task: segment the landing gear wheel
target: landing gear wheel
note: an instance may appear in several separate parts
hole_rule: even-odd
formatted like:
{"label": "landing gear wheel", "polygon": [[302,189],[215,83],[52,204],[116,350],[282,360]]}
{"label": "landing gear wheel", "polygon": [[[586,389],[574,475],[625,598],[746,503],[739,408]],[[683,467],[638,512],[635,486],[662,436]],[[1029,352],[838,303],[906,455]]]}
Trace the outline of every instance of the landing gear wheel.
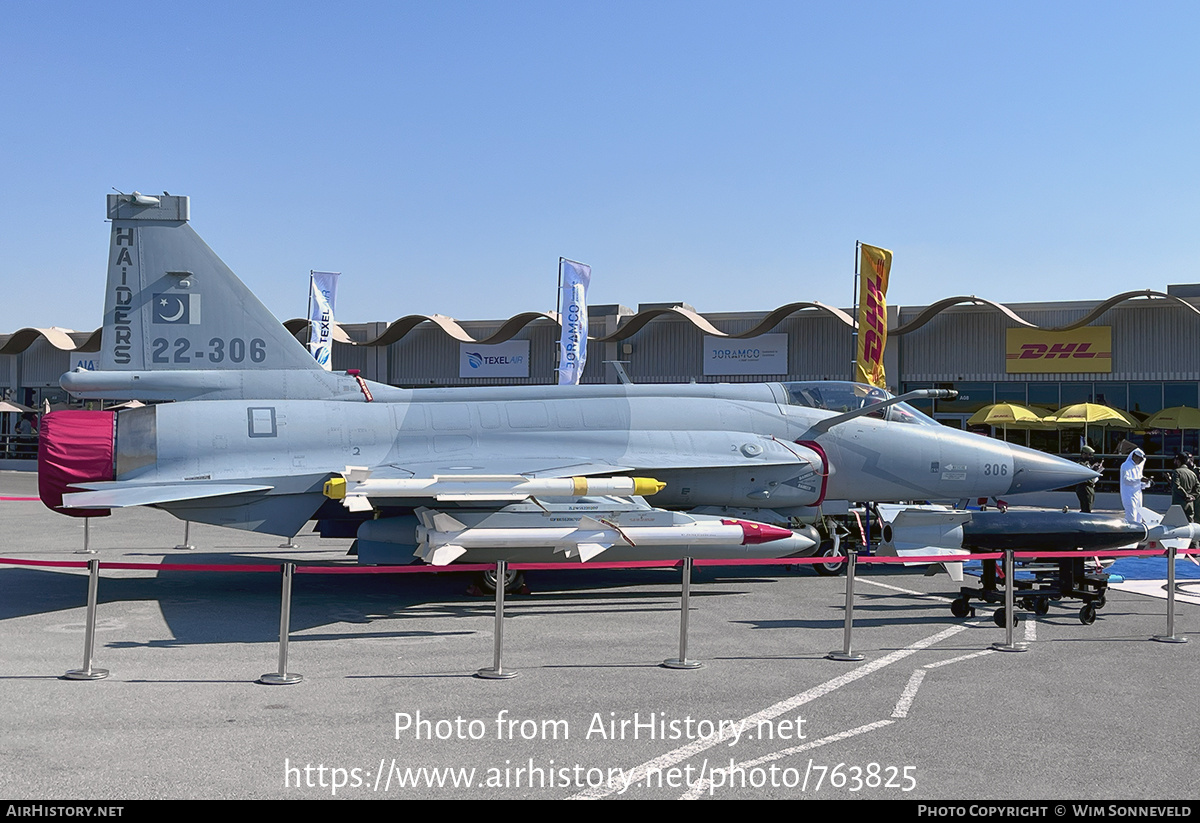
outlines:
{"label": "landing gear wheel", "polygon": [[967,617],[973,610],[970,606],[968,601],[964,598],[960,598],[952,601],[950,608],[953,615],[960,618]]}
{"label": "landing gear wheel", "polygon": [[[1005,627],[1006,610],[1003,607],[995,611],[993,618],[996,626],[1003,628]],[[1014,612],[1011,625],[1014,627],[1020,623],[1018,616]]]}
{"label": "landing gear wheel", "polygon": [[1048,613],[1050,607],[1049,598],[1037,598],[1034,603],[1034,612],[1039,615],[1044,615]]}
{"label": "landing gear wheel", "polygon": [[[510,569],[505,572],[505,583],[504,592],[513,593],[518,591],[524,586],[524,572],[516,571]],[[494,594],[496,590],[496,578],[495,569],[478,572],[478,585],[486,594]]]}
{"label": "landing gear wheel", "polygon": [[[812,565],[813,570],[820,576],[836,576],[842,573],[845,567],[845,561],[839,561],[831,563],[816,563]],[[835,547],[833,541],[824,541],[817,553],[817,556],[826,557],[830,557],[835,556]]]}
{"label": "landing gear wheel", "polygon": [[1095,622],[1097,615],[1095,606],[1091,604],[1087,604],[1079,611],[1079,618],[1082,624],[1086,625],[1090,625]]}

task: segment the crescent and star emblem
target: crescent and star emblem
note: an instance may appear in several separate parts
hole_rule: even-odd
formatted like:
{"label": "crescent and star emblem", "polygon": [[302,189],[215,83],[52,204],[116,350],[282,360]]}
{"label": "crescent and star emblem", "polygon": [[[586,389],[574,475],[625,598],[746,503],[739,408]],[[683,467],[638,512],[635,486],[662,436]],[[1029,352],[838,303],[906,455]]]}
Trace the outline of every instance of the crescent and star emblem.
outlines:
{"label": "crescent and star emblem", "polygon": [[165,308],[168,304],[168,300],[165,298],[160,299],[160,317],[167,322],[177,322],[184,315],[185,307],[182,299],[178,297],[173,298],[177,304],[177,312],[169,317],[166,313]]}

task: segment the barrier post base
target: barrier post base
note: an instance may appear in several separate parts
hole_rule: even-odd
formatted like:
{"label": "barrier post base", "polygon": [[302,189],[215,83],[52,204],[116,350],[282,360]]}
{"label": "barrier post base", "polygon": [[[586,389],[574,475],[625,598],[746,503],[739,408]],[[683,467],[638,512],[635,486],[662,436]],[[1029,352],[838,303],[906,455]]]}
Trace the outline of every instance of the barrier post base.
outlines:
{"label": "barrier post base", "polygon": [[846,662],[862,662],[865,658],[865,654],[836,650],[828,653],[825,657],[830,660]]}
{"label": "barrier post base", "polygon": [[704,667],[704,663],[695,660],[685,659],[677,659],[665,659],[660,666],[671,669],[692,670]]}
{"label": "barrier post base", "polygon": [[491,667],[478,670],[474,676],[484,679],[493,679],[502,680],[511,679],[519,676],[519,672],[508,670],[500,670]]}
{"label": "barrier post base", "polygon": [[63,676],[64,679],[73,680],[97,680],[109,677],[109,670],[105,669],[92,668],[86,670],[80,669],[67,671]]}
{"label": "barrier post base", "polygon": [[1188,638],[1180,636],[1169,635],[1171,636],[1153,636],[1152,639],[1157,642],[1181,644],[1188,642]]}
{"label": "barrier post base", "polygon": [[257,682],[268,685],[289,685],[301,682],[303,681],[303,675],[292,673],[269,673],[261,676]]}
{"label": "barrier post base", "polygon": [[1029,645],[1022,643],[1018,643],[1010,644],[998,642],[991,644],[990,648],[997,651],[1010,652],[1025,652],[1029,651]]}

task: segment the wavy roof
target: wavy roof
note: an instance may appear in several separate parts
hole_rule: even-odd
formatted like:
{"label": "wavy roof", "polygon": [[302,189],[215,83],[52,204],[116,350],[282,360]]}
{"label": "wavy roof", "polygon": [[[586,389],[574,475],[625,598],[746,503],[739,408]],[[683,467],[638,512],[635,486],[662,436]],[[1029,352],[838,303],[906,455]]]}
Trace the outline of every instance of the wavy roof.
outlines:
{"label": "wavy roof", "polygon": [[[790,315],[809,310],[827,314],[851,330],[857,327],[855,319],[844,310],[815,301],[789,303],[766,313],[758,323],[745,331],[734,333],[721,331],[700,313],[685,307],[656,307],[623,317],[620,326],[611,334],[588,338],[597,343],[622,341],[634,336],[650,323],[664,317],[682,319],[705,334],[730,339],[747,339],[767,333]],[[1152,290],[1135,290],[1121,293],[1101,302],[1079,319],[1063,326],[1040,326],[1025,319],[1003,304],[973,295],[948,297],[926,307],[910,321],[888,331],[889,337],[898,337],[920,329],[944,311],[959,305],[981,306],[999,313],[1017,325],[1049,331],[1069,331],[1088,325],[1113,307],[1127,301],[1142,299],[1171,301],[1200,317],[1200,309],[1180,297]],[[478,339],[471,336],[456,319],[443,315],[408,315],[389,324],[382,334],[368,341],[355,342],[339,323],[334,322],[333,339],[344,344],[362,346],[385,346],[399,341],[424,323],[432,323],[448,337],[459,342],[486,345],[504,342],[514,337],[531,323],[542,320],[560,323],[556,312],[523,312],[505,320],[494,333]],[[0,334],[0,354],[15,354],[25,351],[38,339],[44,339],[53,347],[64,351],[95,352],[100,350],[102,329],[88,333],[52,328],[24,328],[6,336]],[[306,318],[287,320],[283,325],[295,336],[310,325]]]}

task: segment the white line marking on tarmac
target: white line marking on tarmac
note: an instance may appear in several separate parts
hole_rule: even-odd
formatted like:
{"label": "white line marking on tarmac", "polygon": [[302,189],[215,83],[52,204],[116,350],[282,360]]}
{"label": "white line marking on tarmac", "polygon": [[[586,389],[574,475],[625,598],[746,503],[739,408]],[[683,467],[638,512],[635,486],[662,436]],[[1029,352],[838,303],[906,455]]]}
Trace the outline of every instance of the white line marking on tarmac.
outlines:
{"label": "white line marking on tarmac", "polygon": [[1028,642],[1036,642],[1036,620],[1031,616],[1024,621],[1025,629],[1025,640]]}
{"label": "white line marking on tarmac", "polygon": [[906,718],[908,710],[911,706],[917,691],[926,673],[926,669],[917,669],[913,673],[908,683],[905,687],[893,711],[892,718],[897,719]]}
{"label": "white line marking on tarmac", "polygon": [[952,602],[951,598],[926,593],[903,588],[869,579],[856,577],[856,583],[860,582],[907,594],[920,596],[944,602]]}
{"label": "white line marking on tarmac", "polygon": [[945,660],[929,663],[924,666],[925,669],[933,669],[985,655],[996,653],[995,649],[988,649],[980,651],[974,652]]}
{"label": "white line marking on tarmac", "polygon": [[[853,670],[746,717],[730,726],[736,728],[757,727],[759,723],[771,720],[844,686],[966,630],[967,626],[953,626],[922,639],[906,647],[864,664]],[[649,773],[666,769],[714,746],[732,736],[730,727],[723,727],[719,734],[693,741],[627,771],[629,785],[642,781]],[[602,786],[588,789],[573,795],[568,799],[598,799],[618,791],[616,787],[610,788]]]}
{"label": "white line marking on tarmac", "polygon": [[[894,720],[882,720],[822,738],[816,741],[792,747],[758,758],[734,764],[725,769],[714,769],[713,773],[720,773],[731,776],[735,770],[748,769],[830,743],[836,742],[892,724]],[[704,779],[689,787],[688,791],[680,797],[681,801],[697,799],[707,791],[711,794],[710,787],[712,783],[711,779]]]}

